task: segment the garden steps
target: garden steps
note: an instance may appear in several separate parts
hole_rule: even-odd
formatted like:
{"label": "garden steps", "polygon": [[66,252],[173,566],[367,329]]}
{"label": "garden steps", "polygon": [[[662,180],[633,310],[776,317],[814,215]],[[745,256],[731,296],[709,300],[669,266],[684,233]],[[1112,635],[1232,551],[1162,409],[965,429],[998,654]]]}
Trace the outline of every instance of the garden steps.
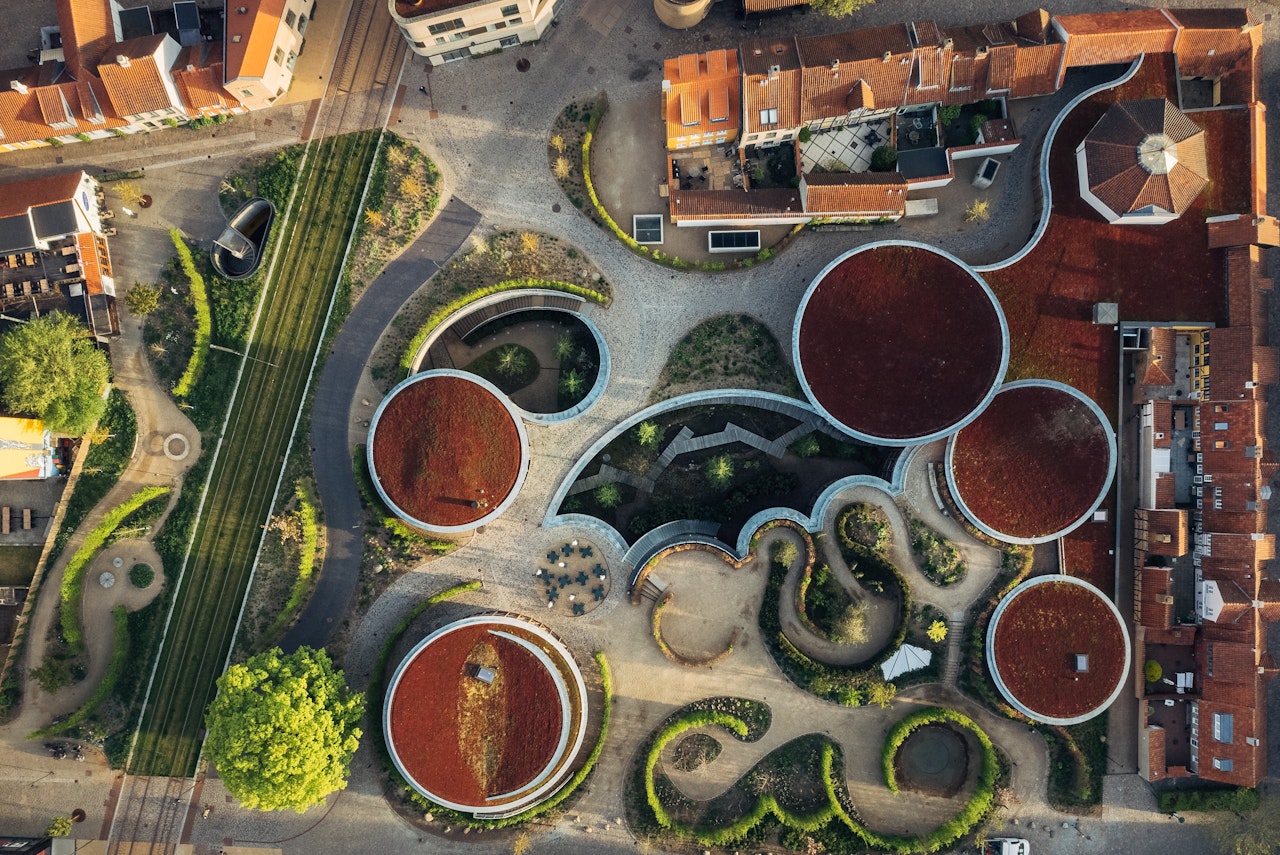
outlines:
{"label": "garden steps", "polygon": [[600,470],[597,474],[577,480],[569,489],[568,496],[589,491],[605,483],[623,483],[645,492],[652,492],[654,484],[652,479],[642,476],[638,476],[631,472],[613,467],[607,464],[602,464]]}
{"label": "garden steps", "polygon": [[960,668],[962,652],[961,648],[964,629],[964,612],[957,612],[947,622],[948,630],[947,641],[948,641],[946,662],[942,674],[942,682],[948,685],[955,686]]}

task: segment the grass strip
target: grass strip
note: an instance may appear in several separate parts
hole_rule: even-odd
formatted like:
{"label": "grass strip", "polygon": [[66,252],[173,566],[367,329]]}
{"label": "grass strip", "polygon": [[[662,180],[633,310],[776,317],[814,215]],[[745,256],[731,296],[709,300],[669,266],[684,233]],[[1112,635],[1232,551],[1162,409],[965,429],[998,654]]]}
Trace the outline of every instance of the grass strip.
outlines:
{"label": "grass strip", "polygon": [[113,693],[129,658],[129,625],[128,612],[122,604],[114,608],[112,613],[114,622],[114,646],[108,667],[100,683],[88,700],[78,709],[67,718],[32,733],[28,738],[38,738],[61,734],[79,726]]}
{"label": "grass strip", "polygon": [[84,574],[89,564],[114,531],[128,516],[148,502],[169,492],[169,486],[156,486],[139,490],[122,503],[109,510],[98,525],[86,535],[84,541],[69,560],[64,570],[61,585],[60,623],[63,634],[73,654],[78,654],[83,648],[83,634],[80,622],[80,605],[83,593]]}
{"label": "grass strip", "polygon": [[173,389],[175,397],[185,398],[201,375],[208,354],[212,333],[212,320],[207,293],[203,277],[196,267],[189,248],[184,240],[176,229],[170,229],[169,234],[177,252],[181,267],[188,280],[196,321],[192,353],[186,368]]}
{"label": "grass strip", "polygon": [[366,187],[369,172],[379,146],[380,131],[366,131],[318,140],[307,155],[293,198],[283,217],[277,253],[267,274],[246,354],[198,514],[143,705],[144,713],[126,766],[132,774],[189,776],[198,760],[204,709],[217,691],[215,683],[231,647],[265,523],[270,512],[287,449],[293,436]]}
{"label": "grass strip", "polygon": [[449,316],[470,304],[493,294],[520,289],[533,289],[554,290],[576,295],[599,304],[607,304],[610,297],[597,291],[564,281],[528,278],[506,280],[472,291],[436,309],[413,337],[401,356],[400,367],[406,376],[411,372],[413,360],[419,349],[433,330]]}
{"label": "grass strip", "polygon": [[281,611],[264,636],[267,639],[275,638],[283,629],[297,612],[308,589],[311,577],[314,571],[318,544],[318,528],[315,508],[307,491],[300,486],[295,491],[299,504],[298,512],[301,530],[299,549],[299,567],[289,597]]}

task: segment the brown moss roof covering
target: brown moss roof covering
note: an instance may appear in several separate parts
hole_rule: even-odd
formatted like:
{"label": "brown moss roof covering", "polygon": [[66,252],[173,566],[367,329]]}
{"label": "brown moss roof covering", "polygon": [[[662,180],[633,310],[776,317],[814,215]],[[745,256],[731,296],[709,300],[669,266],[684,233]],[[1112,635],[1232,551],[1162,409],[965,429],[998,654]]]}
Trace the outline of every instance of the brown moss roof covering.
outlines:
{"label": "brown moss roof covering", "polygon": [[[429,376],[403,388],[387,402],[379,417],[372,443],[375,475],[389,498],[403,511],[420,522],[441,526],[466,525],[482,518],[507,497],[517,480],[521,462],[521,444],[516,423],[502,401],[478,383],[462,377]],[[471,506],[484,497],[489,507]]]}
{"label": "brown moss roof covering", "polygon": [[922,247],[880,246],[850,255],[828,272],[810,296],[800,321],[798,369],[809,385],[815,400],[845,426],[876,437],[903,439],[926,436],[956,424],[976,408],[997,381],[1003,353],[999,312],[973,275],[946,257]]}
{"label": "brown moss roof covering", "polygon": [[[561,702],[550,671],[529,651],[509,639],[492,634],[490,625],[476,624],[446,633],[421,650],[401,674],[391,701],[389,737],[405,770],[427,791],[457,804],[484,807],[492,797],[518,791],[534,779],[554,759],[562,724]],[[473,665],[488,667],[497,673],[493,682],[487,685],[469,675]]]}
{"label": "brown moss roof covering", "polygon": [[1043,537],[1067,528],[1092,508],[1108,478],[1110,459],[1107,429],[1088,405],[1070,393],[1046,386],[1020,386],[1001,390],[979,417],[956,434],[951,459],[952,472],[958,492],[969,511],[988,527],[1012,537],[1027,538]]}
{"label": "brown moss roof covering", "polygon": [[[1087,588],[1067,582],[1047,582],[1014,593],[997,622],[993,647],[996,665],[1007,691],[1026,708],[1048,718],[1071,718],[1093,712],[1106,701],[1124,676],[1125,652],[1123,630],[1106,601]],[[1088,672],[1075,671],[1076,654],[1088,655]]]}

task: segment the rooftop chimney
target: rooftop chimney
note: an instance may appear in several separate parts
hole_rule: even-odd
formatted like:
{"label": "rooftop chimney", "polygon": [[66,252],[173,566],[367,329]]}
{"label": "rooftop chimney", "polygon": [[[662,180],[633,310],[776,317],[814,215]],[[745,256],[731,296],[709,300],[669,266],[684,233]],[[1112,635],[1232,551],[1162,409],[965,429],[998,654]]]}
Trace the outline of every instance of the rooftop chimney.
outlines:
{"label": "rooftop chimney", "polygon": [[116,55],[116,61],[119,66],[123,68],[129,68],[131,64],[130,60],[127,56],[123,55]]}
{"label": "rooftop chimney", "polygon": [[24,95],[28,93],[29,89],[25,84],[16,79],[11,81],[10,86],[12,90]]}

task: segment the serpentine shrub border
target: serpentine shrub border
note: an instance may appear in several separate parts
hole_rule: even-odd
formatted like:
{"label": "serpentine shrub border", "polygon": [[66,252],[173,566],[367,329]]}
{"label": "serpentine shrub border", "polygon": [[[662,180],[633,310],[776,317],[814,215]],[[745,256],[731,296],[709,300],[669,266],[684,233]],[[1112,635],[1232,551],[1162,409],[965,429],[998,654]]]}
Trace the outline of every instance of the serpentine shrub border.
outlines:
{"label": "serpentine shrub border", "polygon": [[290,622],[299,609],[308,589],[318,553],[318,529],[316,509],[309,493],[299,484],[296,489],[301,527],[299,566],[289,597],[277,617],[263,637],[271,640]]}
{"label": "serpentine shrub border", "polygon": [[178,231],[171,228],[169,234],[178,256],[181,268],[188,280],[195,317],[195,329],[192,353],[186,368],[173,389],[174,397],[185,398],[200,378],[209,350],[212,333],[212,318],[204,280],[195,265],[189,248]]}
{"label": "serpentine shrub border", "polygon": [[891,731],[890,738],[906,723],[915,722],[905,729],[901,739],[914,728],[930,721],[946,720],[971,729],[984,747],[983,764],[974,795],[952,818],[927,834],[916,836],[882,834],[869,828],[850,814],[838,798],[835,764],[835,743],[827,742],[822,748],[821,773],[828,804],[812,814],[793,814],[781,806],[770,793],[761,794],[754,806],[740,818],[720,828],[700,831],[671,817],[659,798],[655,782],[655,770],[662,752],[674,739],[697,727],[718,726],[743,742],[756,741],[762,733],[752,738],[747,723],[735,714],[714,710],[702,710],[679,713],[655,735],[646,755],[643,773],[646,801],[658,826],[705,846],[722,846],[744,839],[770,814],[785,826],[801,832],[814,832],[836,819],[865,845],[902,854],[936,852],[955,842],[985,817],[993,806],[995,785],[1000,773],[1000,764],[989,738],[972,720],[951,710],[930,708],[909,716]]}
{"label": "serpentine shrub border", "polygon": [[608,296],[600,292],[563,281],[528,278],[506,280],[474,290],[434,310],[427,320],[410,341],[401,356],[399,365],[406,377],[413,372],[417,354],[434,330],[456,313],[487,297],[504,292],[531,289],[552,290],[571,294],[605,306],[611,301]]}
{"label": "serpentine shrub border", "polygon": [[32,733],[28,738],[40,738],[64,733],[80,725],[112,694],[128,660],[129,644],[128,612],[123,605],[118,605],[112,611],[114,626],[114,646],[108,667],[96,690],[85,703],[67,718]]}
{"label": "serpentine shrub border", "polygon": [[652,635],[659,648],[668,660],[687,667],[709,667],[719,663],[731,655],[742,634],[742,627],[736,627],[726,648],[718,653],[699,658],[686,656],[679,653],[669,646],[662,634],[661,627],[661,614],[674,597],[674,593],[668,590],[659,601],[655,602],[651,613]]}
{"label": "serpentine shrub border", "polygon": [[97,553],[106,543],[110,536],[128,516],[149,502],[168,493],[171,489],[166,486],[154,486],[139,490],[123,502],[109,510],[95,528],[89,532],[80,546],[68,561],[64,569],[61,584],[60,624],[64,637],[73,653],[78,654],[83,648],[83,632],[80,623],[80,607],[83,594],[85,571]]}

